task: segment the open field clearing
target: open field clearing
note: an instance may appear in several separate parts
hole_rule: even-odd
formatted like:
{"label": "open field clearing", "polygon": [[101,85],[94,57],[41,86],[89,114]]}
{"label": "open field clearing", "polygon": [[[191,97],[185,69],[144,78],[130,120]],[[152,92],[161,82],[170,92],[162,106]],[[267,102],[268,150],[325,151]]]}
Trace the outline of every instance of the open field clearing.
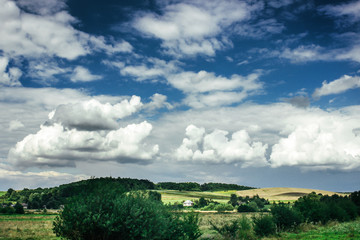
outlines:
{"label": "open field clearing", "polygon": [[198,192],[188,191],[168,190],[158,190],[157,192],[161,193],[162,197],[162,201],[166,204],[170,203],[172,204],[176,202],[182,203],[180,202],[187,200],[193,200],[191,201],[197,200],[202,197],[216,201],[221,203],[225,203],[229,201],[231,193],[235,193],[237,191],[232,191],[210,192]]}
{"label": "open field clearing", "polygon": [[0,197],[6,194],[6,191],[0,191]]}
{"label": "open field clearing", "polygon": [[[38,240],[42,239],[47,240],[61,239],[56,237],[52,231],[52,223],[56,215],[30,214],[24,215],[0,215],[0,239],[12,240],[19,239],[27,239]],[[321,240],[330,239],[360,239],[360,219],[356,220],[357,221],[342,223],[332,222],[324,226],[320,225],[305,224],[295,233],[290,233],[286,232],[276,237],[263,238],[264,240],[287,239],[317,239]],[[243,216],[250,218],[258,213],[200,213],[200,229],[203,234],[199,239],[216,239],[220,236],[212,229],[210,222],[214,223],[215,225],[220,226]]]}
{"label": "open field clearing", "polygon": [[[324,226],[313,226],[315,225],[307,226],[303,226],[303,231],[296,233],[285,233],[281,235],[281,239],[315,239],[320,240],[333,239],[331,240],[340,239],[360,239],[360,218],[356,221],[343,223],[332,222]],[[305,229],[308,227],[309,229]]]}
{"label": "open field clearing", "polygon": [[267,188],[255,189],[239,191],[235,191],[238,196],[250,196],[259,195],[259,197],[267,199],[270,201],[289,201],[291,202],[296,200],[299,198],[312,192],[316,192],[318,194],[320,193],[324,195],[332,195],[337,194],[343,196],[348,195],[346,194],[342,194],[334,192],[328,191],[311,189],[299,188],[285,188],[278,187],[274,188]]}
{"label": "open field clearing", "polygon": [[52,230],[52,223],[56,215],[29,214],[24,215],[0,215],[0,239],[12,240],[19,239],[44,239],[44,240],[61,239],[56,237]]}

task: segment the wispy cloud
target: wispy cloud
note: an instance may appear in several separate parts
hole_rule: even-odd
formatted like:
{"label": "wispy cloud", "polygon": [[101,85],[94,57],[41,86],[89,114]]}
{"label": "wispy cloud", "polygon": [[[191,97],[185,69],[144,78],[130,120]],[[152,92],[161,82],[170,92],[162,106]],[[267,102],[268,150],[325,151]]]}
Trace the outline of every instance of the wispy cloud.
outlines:
{"label": "wispy cloud", "polygon": [[325,81],[323,82],[321,87],[316,89],[313,94],[312,96],[315,98],[319,98],[323,96],[334,94],[339,94],[344,92],[350,89],[359,88],[360,88],[360,77],[356,76],[354,77],[346,75],[345,75],[340,78],[330,82],[329,83]]}

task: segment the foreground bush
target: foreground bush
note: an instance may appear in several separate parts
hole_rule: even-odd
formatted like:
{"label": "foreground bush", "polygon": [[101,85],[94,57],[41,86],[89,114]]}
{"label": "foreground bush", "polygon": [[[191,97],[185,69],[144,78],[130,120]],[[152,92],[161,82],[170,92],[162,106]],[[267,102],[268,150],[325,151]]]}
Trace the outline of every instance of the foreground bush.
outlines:
{"label": "foreground bush", "polygon": [[193,215],[183,217],[170,212],[161,202],[152,200],[140,193],[133,193],[113,194],[109,193],[93,194],[75,198],[71,200],[60,214],[55,220],[53,229],[56,235],[69,239],[84,239],[88,240],[95,239],[161,239],[195,239],[200,236],[200,232],[198,228],[198,218],[192,212]]}
{"label": "foreground bush", "polygon": [[253,217],[254,229],[256,235],[262,237],[271,235],[276,233],[276,225],[272,216],[270,215],[261,215],[257,217]]}
{"label": "foreground bush", "polygon": [[303,217],[301,213],[295,209],[293,209],[288,205],[281,203],[280,204],[274,205],[271,208],[271,213],[273,217],[275,223],[279,231],[294,229],[295,228],[303,222]]}
{"label": "foreground bush", "polygon": [[243,216],[242,218],[233,220],[230,222],[221,226],[216,226],[214,223],[210,222],[212,229],[219,233],[224,239],[241,239],[248,240],[255,239],[251,227],[251,223],[249,219]]}

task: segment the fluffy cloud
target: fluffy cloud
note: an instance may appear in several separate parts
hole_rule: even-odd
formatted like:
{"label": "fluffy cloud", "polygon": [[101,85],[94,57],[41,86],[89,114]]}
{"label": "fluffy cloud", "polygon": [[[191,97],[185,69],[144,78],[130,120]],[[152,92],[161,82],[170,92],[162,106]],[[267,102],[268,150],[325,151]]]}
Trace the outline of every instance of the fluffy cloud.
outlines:
{"label": "fluffy cloud", "polygon": [[24,168],[34,166],[75,166],[75,162],[88,160],[97,161],[115,161],[125,163],[145,163],[150,161],[158,152],[158,145],[151,146],[144,143],[144,139],[149,136],[152,129],[152,125],[145,121],[138,124],[130,124],[124,127],[120,127],[118,120],[130,115],[139,110],[143,106],[139,97],[134,96],[129,100],[126,99],[119,103],[112,105],[109,103],[103,104],[94,99],[86,101],[61,105],[54,111],[49,114],[49,119],[40,129],[37,133],[28,135],[9,151],[8,158],[9,163]]}
{"label": "fluffy cloud", "polygon": [[267,148],[266,144],[264,145],[260,142],[252,142],[246,130],[241,130],[233,133],[230,139],[226,136],[230,133],[226,131],[216,129],[211,134],[206,134],[204,128],[199,128],[193,125],[189,125],[186,129],[186,138],[184,138],[181,146],[175,151],[175,156],[178,160],[189,161],[194,161],[218,163],[241,163],[244,167],[251,166],[263,166],[268,165],[265,156],[265,152]]}
{"label": "fluffy cloud", "polygon": [[150,97],[150,102],[144,105],[144,109],[149,110],[147,111],[152,111],[156,109],[159,109],[165,107],[168,109],[172,109],[174,107],[169,103],[167,101],[167,96],[160,94],[156,93]]}
{"label": "fluffy cloud", "polygon": [[359,88],[360,86],[360,77],[357,76],[353,77],[346,75],[344,75],[344,76],[328,83],[325,80],[322,84],[321,88],[317,88],[313,94],[313,98],[318,98],[323,96],[342,93],[350,89]]}
{"label": "fluffy cloud", "polygon": [[360,167],[360,138],[353,133],[354,120],[342,119],[333,117],[331,118],[320,118],[313,123],[297,126],[295,130],[288,135],[288,137],[280,139],[279,143],[273,146],[270,158],[272,167],[287,166],[312,166],[319,169],[341,169],[345,170],[350,169],[356,169]]}
{"label": "fluffy cloud", "polygon": [[104,130],[115,129],[119,127],[117,120],[123,118],[132,114],[139,110],[142,106],[139,96],[134,96],[129,100],[124,100],[121,102],[114,105],[108,104],[110,103],[103,104],[98,101],[94,99],[78,103],[62,105],[58,106],[55,111],[50,114],[50,122],[61,123],[65,127],[71,128],[75,128],[79,130]]}
{"label": "fluffy cloud", "polygon": [[21,77],[22,73],[23,72],[19,69],[14,67],[8,68],[9,60],[8,58],[0,56],[0,86],[7,86],[12,87],[21,86],[19,79]]}
{"label": "fluffy cloud", "polygon": [[89,70],[81,66],[77,66],[74,70],[74,71],[70,78],[72,82],[87,82],[101,79],[102,77],[103,76],[95,75],[91,74]]}
{"label": "fluffy cloud", "polygon": [[205,71],[199,71],[198,73],[192,72],[183,72],[169,77],[169,81],[174,87],[183,91],[187,93],[202,92],[200,93],[215,91],[227,91],[237,89],[242,89],[247,92],[257,90],[262,87],[261,83],[257,81],[260,74],[256,73],[251,74],[245,77],[235,74],[228,78],[220,76],[216,76],[214,73],[210,73]]}
{"label": "fluffy cloud", "polygon": [[42,125],[40,130],[35,134],[29,135],[19,142],[9,152],[9,162],[23,168],[34,166],[58,166],[62,167],[69,166],[75,166],[75,161],[84,161],[88,160],[99,161],[116,161],[126,163],[134,163],[141,162],[145,163],[151,160],[158,151],[158,145],[148,146],[142,141],[150,134],[152,128],[151,124],[145,122],[138,124],[132,124],[122,128],[108,132],[94,131],[80,131],[76,129],[68,129],[57,123],[50,126]]}
{"label": "fluffy cloud", "polygon": [[74,59],[89,52],[81,41],[79,32],[74,29],[71,25],[76,20],[66,12],[62,11],[50,16],[41,16],[22,12],[16,5],[15,2],[6,0],[0,0],[0,21],[3,23],[0,29],[0,35],[2,36],[0,40],[0,49],[9,54],[14,55],[23,55],[32,57],[42,55],[57,56],[68,59]]}
{"label": "fluffy cloud", "polygon": [[[0,122],[0,158],[6,158],[10,148],[14,146],[28,135],[35,133],[39,130],[39,126],[48,118],[48,114],[55,109],[61,104],[70,106],[78,104],[80,102],[87,102],[91,100],[96,100],[106,105],[105,103],[109,103],[113,106],[122,102],[125,100],[129,101],[131,97],[117,96],[109,96],[103,95],[91,96],[81,90],[68,89],[42,88],[0,87],[0,94]],[[20,120],[24,127],[15,129],[11,132],[9,132],[10,123],[16,120]]]}
{"label": "fluffy cloud", "polygon": [[239,102],[248,96],[257,92],[262,89],[262,83],[258,79],[261,74],[260,72],[250,74],[247,76],[242,76],[235,74],[228,78],[216,75],[205,71],[201,71],[197,73],[191,72],[184,72],[168,76],[168,81],[176,88],[188,94],[184,101],[184,103],[192,107],[199,108],[212,106],[217,106],[228,105]]}
{"label": "fluffy cloud", "polygon": [[[262,143],[262,147],[268,146],[264,155],[272,167],[289,166],[297,166],[301,168],[309,168],[315,170],[325,165],[329,168],[341,170],[359,170],[359,157],[358,152],[360,148],[359,142],[360,114],[359,106],[348,107],[337,110],[323,110],[314,107],[300,108],[287,103],[265,105],[249,104],[243,104],[236,107],[209,109],[192,109],[188,111],[174,113],[160,118],[158,122],[154,123],[154,129],[153,136],[157,136],[156,142],[160,144],[162,152],[173,152],[175,147],[179,149],[175,159],[180,155],[193,162],[194,153],[199,150],[203,157],[211,152],[204,151],[204,136],[214,133],[204,133],[206,129],[221,129],[229,133],[236,133],[240,129],[246,131],[251,138],[247,141],[248,145],[254,148],[253,144],[257,142]],[[187,131],[185,139],[181,138],[184,132],[180,131],[190,125],[203,126],[204,130],[190,136]],[[292,152],[296,153],[307,150],[305,146],[315,146],[305,153],[307,159],[302,161],[292,159]],[[303,138],[291,146],[291,142],[301,136],[296,135],[308,128],[315,133]],[[234,139],[220,131],[218,139],[227,139],[229,143]],[[327,151],[332,145],[336,154],[332,152],[336,158],[332,157]],[[222,164],[226,161],[219,156],[218,161],[209,162]],[[311,126],[318,126],[316,132]],[[313,154],[316,149],[320,150],[317,154]],[[215,151],[216,147],[207,149]],[[308,165],[303,163],[308,160]]]}
{"label": "fluffy cloud", "polygon": [[242,21],[248,18],[250,7],[243,2],[229,0],[220,2],[214,1],[208,1],[204,2],[198,1],[189,1],[171,4],[163,6],[161,10],[161,15],[146,13],[136,19],[133,24],[136,29],[145,34],[162,40],[162,47],[170,54],[180,56],[202,54],[213,56],[216,50],[222,49],[230,43],[225,37],[220,40],[215,37],[233,23]]}

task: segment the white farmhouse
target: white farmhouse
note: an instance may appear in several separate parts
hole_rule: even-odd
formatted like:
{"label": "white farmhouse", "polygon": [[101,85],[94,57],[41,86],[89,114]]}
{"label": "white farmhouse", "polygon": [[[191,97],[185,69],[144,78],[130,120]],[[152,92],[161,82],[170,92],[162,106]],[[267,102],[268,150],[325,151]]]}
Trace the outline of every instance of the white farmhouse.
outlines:
{"label": "white farmhouse", "polygon": [[187,200],[183,202],[183,205],[184,207],[193,206],[194,204],[191,200]]}

